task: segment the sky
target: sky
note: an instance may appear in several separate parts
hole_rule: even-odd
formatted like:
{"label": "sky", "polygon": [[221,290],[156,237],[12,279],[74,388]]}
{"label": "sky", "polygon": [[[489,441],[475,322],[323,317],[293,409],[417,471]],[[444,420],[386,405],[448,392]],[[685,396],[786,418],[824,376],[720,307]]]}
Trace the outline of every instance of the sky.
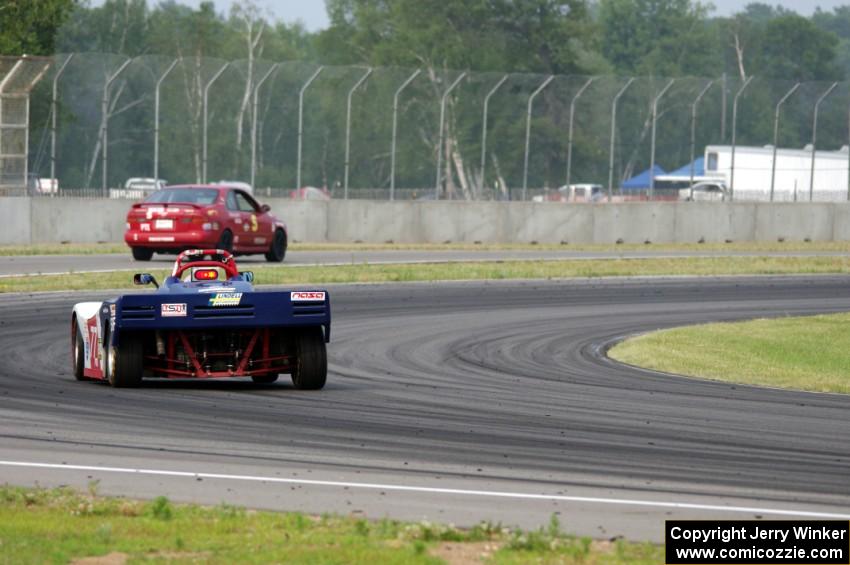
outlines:
{"label": "sky", "polygon": [[[818,6],[825,11],[832,11],[833,8],[844,5],[850,5],[850,0],[759,0],[760,2],[793,10],[807,16],[812,14]],[[742,10],[748,4],[753,0],[710,0],[716,7],[716,15],[726,16]]]}
{"label": "sky", "polygon": [[[324,0],[255,0],[257,4],[263,8],[274,18],[289,23],[301,20],[308,31],[316,31],[327,27],[328,21]],[[764,3],[781,6],[794,10],[804,15],[811,15],[817,6],[826,11],[831,11],[834,7],[850,4],[850,0],[758,0]],[[726,16],[741,10],[753,0],[710,0],[716,7],[715,15]],[[224,13],[228,12],[233,0],[214,0],[218,11]],[[180,3],[197,7],[201,0],[176,0]],[[101,4],[103,0],[93,0],[93,5]],[[154,4],[157,0],[151,0],[148,4]]]}
{"label": "sky", "polygon": [[[289,23],[300,20],[310,32],[326,28],[329,23],[324,0],[255,0],[257,5],[268,12],[273,18]],[[234,0],[214,0],[218,12],[227,13]],[[195,7],[199,5],[201,0],[177,0],[178,3]],[[156,4],[157,0],[148,0],[148,6]],[[99,4],[101,0],[92,3]]]}

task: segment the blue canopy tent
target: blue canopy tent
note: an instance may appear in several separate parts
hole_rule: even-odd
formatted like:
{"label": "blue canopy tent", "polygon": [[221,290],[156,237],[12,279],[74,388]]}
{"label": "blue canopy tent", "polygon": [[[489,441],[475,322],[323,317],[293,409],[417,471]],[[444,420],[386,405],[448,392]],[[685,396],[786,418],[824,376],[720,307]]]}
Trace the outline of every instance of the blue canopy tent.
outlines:
{"label": "blue canopy tent", "polygon": [[[694,177],[703,177],[705,174],[704,157],[698,157],[693,161],[694,173]],[[691,170],[691,163],[684,166],[665,175],[669,177],[683,177],[690,178]]]}
{"label": "blue canopy tent", "polygon": [[[621,186],[621,190],[645,190],[650,188],[651,178],[651,170],[648,169],[623,182]],[[654,175],[656,178],[667,173],[658,165],[655,165],[654,170]]]}

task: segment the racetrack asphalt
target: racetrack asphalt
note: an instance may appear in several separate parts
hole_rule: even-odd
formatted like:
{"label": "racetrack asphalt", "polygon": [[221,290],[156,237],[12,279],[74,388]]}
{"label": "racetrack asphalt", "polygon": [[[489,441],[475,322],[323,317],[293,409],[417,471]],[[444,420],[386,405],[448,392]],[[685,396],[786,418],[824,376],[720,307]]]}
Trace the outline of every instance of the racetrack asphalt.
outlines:
{"label": "racetrack asphalt", "polygon": [[294,391],[285,376],[276,385],[258,386],[246,381],[148,381],[140,389],[114,389],[99,383],[75,381],[70,373],[69,318],[73,302],[106,298],[99,294],[50,293],[0,296],[0,471],[0,483],[78,486],[98,480],[100,493],[142,497],[166,495],[175,500],[266,508],[472,524],[484,518],[507,525],[539,526],[556,513],[566,531],[601,538],[619,537],[661,541],[664,519],[785,518],[795,515],[850,515],[850,396],[783,391],[669,376],[618,365],[603,356],[608,343],[632,333],[697,322],[850,310],[850,277],[799,276],[523,282],[422,283],[330,286],[334,314],[328,387],[321,391]]}
{"label": "racetrack asphalt", "polygon": [[[644,251],[591,251],[508,249],[496,250],[423,250],[303,251],[289,251],[283,264],[296,266],[315,265],[439,262],[528,260],[577,260],[630,258],[737,257],[776,256],[786,257],[847,256],[845,251],[794,251],[790,252],[738,251],[677,251],[648,249]],[[123,270],[136,272],[156,268],[170,268],[176,256],[156,254],[151,262],[134,261],[128,252],[124,254],[0,256],[0,277],[30,274],[62,274],[71,272]],[[262,255],[251,255],[238,258],[239,265],[248,264],[258,266],[268,264]]]}

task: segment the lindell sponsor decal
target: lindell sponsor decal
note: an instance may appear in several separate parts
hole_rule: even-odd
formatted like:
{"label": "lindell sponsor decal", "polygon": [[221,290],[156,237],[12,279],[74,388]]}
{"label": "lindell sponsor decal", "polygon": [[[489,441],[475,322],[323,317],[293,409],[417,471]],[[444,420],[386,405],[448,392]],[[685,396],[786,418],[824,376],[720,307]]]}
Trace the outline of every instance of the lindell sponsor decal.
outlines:
{"label": "lindell sponsor decal", "polygon": [[240,304],[242,293],[219,293],[209,298],[209,306],[236,306]]}
{"label": "lindell sponsor decal", "polygon": [[291,293],[291,302],[314,301],[324,301],[326,292],[322,291],[312,291],[308,292],[302,291],[295,291]]}
{"label": "lindell sponsor decal", "polygon": [[171,304],[163,303],[161,306],[161,317],[186,317],[187,313],[187,307],[185,303],[175,303]]}

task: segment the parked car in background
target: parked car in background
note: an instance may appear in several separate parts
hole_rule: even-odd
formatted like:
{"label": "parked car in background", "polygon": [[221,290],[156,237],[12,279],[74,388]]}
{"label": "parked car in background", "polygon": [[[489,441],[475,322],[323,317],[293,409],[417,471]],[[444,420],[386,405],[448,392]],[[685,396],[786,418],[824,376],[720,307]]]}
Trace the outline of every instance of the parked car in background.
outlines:
{"label": "parked car in background", "polygon": [[226,180],[220,180],[216,185],[234,188],[242,190],[252,195],[254,192],[253,186],[250,184],[242,181]]}
{"label": "parked car in background", "polygon": [[244,190],[218,185],[179,185],[167,187],[151,194],[144,201],[133,204],[126,217],[125,241],[131,249],[134,260],[149,261],[155,253],[175,254],[187,249],[202,248],[222,249],[235,255],[264,254],[268,261],[277,262],[284,261],[288,240],[286,225],[271,214],[269,205],[262,205]]}
{"label": "parked car in background", "polygon": [[566,197],[567,201],[574,202],[596,202],[601,201],[604,197],[604,189],[602,185],[598,184],[572,184],[568,186],[563,186],[559,188],[559,192]]}
{"label": "parked car in background", "polygon": [[290,198],[298,200],[311,200],[326,201],[332,199],[329,191],[325,188],[320,189],[312,186],[309,186],[297,189],[290,192]]}
{"label": "parked car in background", "polygon": [[34,174],[29,174],[27,180],[27,191],[28,195],[33,196],[45,195],[52,196],[58,194],[58,179],[42,178]]}
{"label": "parked car in background", "polygon": [[568,186],[564,185],[555,190],[548,190],[542,195],[533,196],[532,201],[537,202],[599,202],[604,198],[604,194],[602,185],[596,184],[572,184]]}
{"label": "parked car in background", "polygon": [[693,189],[689,188],[679,190],[679,196],[681,200],[692,201],[725,201],[729,199],[728,190],[723,181],[714,181],[712,182],[702,182],[694,184]]}
{"label": "parked car in background", "polygon": [[109,189],[109,198],[117,198],[142,199],[155,192],[162,189],[167,185],[167,181],[163,179],[145,178],[139,177],[137,178],[129,178],[125,183],[123,188],[113,189]]}

